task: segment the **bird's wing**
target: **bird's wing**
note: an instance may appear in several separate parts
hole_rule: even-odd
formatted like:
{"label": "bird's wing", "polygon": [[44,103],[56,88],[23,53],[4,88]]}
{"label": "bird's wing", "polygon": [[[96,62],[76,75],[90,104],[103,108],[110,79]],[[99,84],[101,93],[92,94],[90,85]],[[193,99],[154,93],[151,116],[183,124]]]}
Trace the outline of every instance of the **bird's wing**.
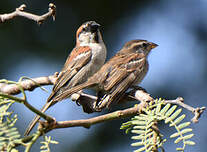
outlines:
{"label": "bird's wing", "polygon": [[[108,91],[112,89],[117,84],[122,81],[132,72],[140,68],[145,61],[143,59],[144,55],[143,54],[139,55],[132,53],[131,54],[123,55],[124,56],[118,55],[117,59],[113,60],[114,61],[117,63],[111,64],[114,66],[110,69],[112,69],[108,74],[108,76],[105,81],[104,83],[104,87],[105,91]],[[117,64],[118,63],[120,64]]]}
{"label": "bird's wing", "polygon": [[[76,75],[79,70],[87,64],[90,60],[92,55],[92,51],[90,48],[90,47],[85,46],[81,46],[73,49],[73,50],[67,59],[65,64],[56,81],[52,91],[51,95],[48,97],[47,102],[43,108],[42,107],[42,112],[45,112],[46,110],[57,102],[57,100],[55,100],[56,96],[58,96],[58,93],[62,87],[70,82],[74,75]],[[32,121],[27,129],[27,130],[24,135],[28,135],[40,118],[40,116],[36,116]]]}
{"label": "bird's wing", "polygon": [[57,100],[63,100],[61,99],[66,98],[68,97],[75,92],[77,92],[85,88],[89,88],[95,86],[100,86],[99,90],[100,89],[104,87],[105,86],[103,86],[108,77],[112,74],[109,74],[112,72],[113,66],[114,66],[118,63],[116,63],[114,58],[116,57],[116,61],[120,59],[121,58],[119,58],[115,56],[115,57],[114,57],[101,67],[101,69],[87,80],[85,83],[81,84],[66,90],[59,95],[58,95],[54,98]]}
{"label": "bird's wing", "polygon": [[90,60],[92,55],[92,51],[90,47],[86,46],[81,46],[76,48],[71,52],[71,53],[69,57],[68,57],[64,66],[61,73],[60,74],[57,79],[54,86],[51,94],[48,99],[48,102],[53,99],[53,98],[58,91],[65,85],[69,83],[72,78],[77,74],[79,70],[85,66]]}
{"label": "bird's wing", "polygon": [[133,85],[139,76],[142,75],[143,70],[146,63],[146,59],[143,54],[135,55],[137,54],[132,54],[131,56],[127,55],[125,59],[123,61],[121,65],[119,65],[119,68],[115,68],[114,71],[112,70],[111,74],[107,80],[106,81],[105,89],[108,93],[104,97],[100,103],[100,108],[105,107],[109,107],[112,103],[116,102],[120,101],[119,100],[122,96],[128,89],[131,85]]}

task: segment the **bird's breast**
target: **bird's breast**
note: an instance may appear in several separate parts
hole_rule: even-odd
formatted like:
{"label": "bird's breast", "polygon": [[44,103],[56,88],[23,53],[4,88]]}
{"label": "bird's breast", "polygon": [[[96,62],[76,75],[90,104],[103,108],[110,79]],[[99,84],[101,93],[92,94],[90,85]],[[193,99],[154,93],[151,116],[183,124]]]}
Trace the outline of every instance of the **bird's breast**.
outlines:
{"label": "bird's breast", "polygon": [[100,43],[96,44],[98,43],[94,43],[89,46],[92,48],[92,55],[91,62],[92,60],[91,64],[93,64],[94,68],[92,69],[94,69],[93,73],[97,72],[102,66],[104,63],[106,59],[106,53],[107,55],[106,51],[106,48],[104,44],[105,43]]}
{"label": "bird's breast", "polygon": [[147,61],[146,60],[144,67],[136,77],[135,82],[135,84],[138,84],[143,80],[147,73],[149,68],[149,65]]}

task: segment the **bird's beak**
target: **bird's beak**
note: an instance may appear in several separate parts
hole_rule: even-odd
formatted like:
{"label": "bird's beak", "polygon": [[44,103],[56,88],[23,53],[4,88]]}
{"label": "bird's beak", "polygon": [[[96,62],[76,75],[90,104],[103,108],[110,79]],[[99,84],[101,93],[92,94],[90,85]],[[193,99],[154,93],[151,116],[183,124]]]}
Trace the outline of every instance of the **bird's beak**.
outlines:
{"label": "bird's beak", "polygon": [[97,28],[101,26],[101,25],[97,23],[94,21],[91,25],[92,27],[96,27]]}
{"label": "bird's beak", "polygon": [[157,47],[158,45],[154,43],[150,42],[151,49],[153,49]]}
{"label": "bird's beak", "polygon": [[99,29],[100,25],[101,24],[99,24],[94,21],[93,21],[90,26],[91,29],[90,29],[92,33],[98,32],[96,31]]}

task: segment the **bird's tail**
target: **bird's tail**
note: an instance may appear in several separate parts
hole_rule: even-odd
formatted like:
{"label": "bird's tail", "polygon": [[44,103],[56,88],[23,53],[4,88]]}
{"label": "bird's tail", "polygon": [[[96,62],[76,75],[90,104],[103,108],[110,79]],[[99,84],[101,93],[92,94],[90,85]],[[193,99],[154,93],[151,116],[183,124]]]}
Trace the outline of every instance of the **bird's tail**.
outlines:
{"label": "bird's tail", "polygon": [[[36,124],[40,118],[40,117],[38,114],[37,117],[36,115],[32,121],[31,121],[24,134],[25,136],[29,135],[29,134]],[[41,112],[45,113],[44,112],[52,105],[53,105],[53,101],[49,101],[51,102],[47,102],[43,107],[41,110]]]}
{"label": "bird's tail", "polygon": [[[71,96],[72,94],[77,92],[85,88],[88,88],[94,85],[94,83],[89,83],[91,82],[87,83],[88,82],[81,84],[74,87],[70,89],[64,91],[58,95],[53,96],[52,95],[50,99],[50,96],[47,101],[48,101],[41,110],[41,112],[45,112],[47,109],[53,105],[58,101],[60,101]],[[34,127],[40,118],[41,117],[37,115],[31,122],[28,127],[24,135],[27,136],[31,131]],[[50,100],[51,99],[53,100]]]}

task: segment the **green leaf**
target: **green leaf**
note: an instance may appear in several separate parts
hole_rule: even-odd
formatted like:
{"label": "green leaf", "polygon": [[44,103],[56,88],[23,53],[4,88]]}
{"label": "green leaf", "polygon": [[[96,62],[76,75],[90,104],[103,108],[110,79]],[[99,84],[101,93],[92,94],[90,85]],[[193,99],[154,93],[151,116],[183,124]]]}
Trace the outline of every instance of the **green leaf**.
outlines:
{"label": "green leaf", "polygon": [[58,142],[51,139],[51,136],[44,136],[44,140],[46,140],[41,142],[43,145],[40,147],[41,151],[41,152],[45,151],[49,152],[50,151],[49,144],[58,144]]}
{"label": "green leaf", "polygon": [[19,152],[19,151],[13,148],[11,151],[12,152]]}
{"label": "green leaf", "polygon": [[135,140],[139,140],[144,139],[144,135],[142,134],[137,136],[132,136],[131,139]]}
{"label": "green leaf", "polygon": [[160,112],[162,115],[166,115],[165,114],[168,110],[170,108],[171,104],[168,104],[163,108],[162,109]]}
{"label": "green leaf", "polygon": [[191,134],[189,135],[185,135],[187,136],[177,138],[174,143],[176,143],[176,144],[180,142],[182,140],[184,140],[192,138],[194,135],[195,134]]}
{"label": "green leaf", "polygon": [[177,107],[177,105],[172,106],[166,113],[165,116],[169,117],[175,110]]}
{"label": "green leaf", "polygon": [[183,134],[190,132],[192,132],[192,129],[191,128],[188,128],[184,129],[180,132]]}
{"label": "green leaf", "polygon": [[178,109],[177,111],[173,113],[170,117],[171,120],[174,120],[182,111],[182,109]]}
{"label": "green leaf", "polygon": [[131,122],[133,126],[134,125],[145,125],[146,124],[146,120],[145,122],[146,118],[143,122],[143,120],[134,120]]}
{"label": "green leaf", "polygon": [[181,131],[181,129],[186,127],[190,125],[192,123],[190,122],[185,122],[183,123],[179,125],[178,124],[178,129],[180,129]]}
{"label": "green leaf", "polygon": [[170,123],[168,122],[172,121],[181,113],[182,109],[179,109],[175,112],[171,115],[171,116],[166,119],[165,118],[165,123]]}
{"label": "green leaf", "polygon": [[153,143],[154,139],[152,138],[147,138],[146,141],[146,143],[150,144]]}
{"label": "green leaf", "polygon": [[0,137],[0,145],[2,140],[3,141],[6,139],[4,137]]}
{"label": "green leaf", "polygon": [[156,106],[156,112],[154,113],[158,114],[160,112],[161,108],[161,104],[158,104],[157,108]]}
{"label": "green leaf", "polygon": [[131,129],[132,128],[127,128],[125,131],[126,134],[128,134]]}
{"label": "green leaf", "polygon": [[195,134],[190,134],[183,137],[184,140],[192,138],[194,135]]}
{"label": "green leaf", "polygon": [[177,151],[184,151],[184,148],[176,148]]}
{"label": "green leaf", "polygon": [[173,142],[176,144],[183,140],[183,137],[180,137],[178,138]]}
{"label": "green leaf", "polygon": [[180,132],[177,132],[175,133],[170,136],[170,138],[174,138],[175,137],[180,136]]}
{"label": "green leaf", "polygon": [[[45,145],[43,145],[39,148],[42,149],[46,149],[48,147]],[[43,144],[44,144],[44,143],[43,142]]]}
{"label": "green leaf", "polygon": [[153,134],[154,132],[151,131],[150,133],[149,131],[145,137],[146,138],[150,138]]}
{"label": "green leaf", "polygon": [[146,132],[143,130],[133,130],[130,132],[137,134],[144,134]]}
{"label": "green leaf", "polygon": [[185,144],[193,146],[194,144],[195,146],[195,142],[193,141],[187,140],[189,141],[185,141]]}
{"label": "green leaf", "polygon": [[141,140],[140,142],[132,143],[131,146],[140,146],[144,145],[144,144]]}
{"label": "green leaf", "polygon": [[143,114],[139,114],[139,116],[135,116],[134,118],[138,120],[144,120],[145,121],[147,117],[147,115]]}
{"label": "green leaf", "polygon": [[[150,122],[148,122],[146,127],[147,129],[152,127],[153,124],[154,126],[154,121],[156,118],[153,119],[148,121]],[[146,124],[145,123],[145,125],[146,125]]]}
{"label": "green leaf", "polygon": [[59,144],[59,142],[52,140],[49,142],[52,144]]}
{"label": "green leaf", "polygon": [[[150,104],[149,105],[145,110],[144,109],[145,114],[140,114],[131,119],[130,124],[127,122],[126,126],[121,125],[123,126],[120,128],[124,128],[127,129],[132,128],[131,132],[138,135],[136,135],[131,137],[131,139],[138,141],[130,145],[135,146],[140,146],[140,148],[136,150],[135,151],[135,152],[139,152],[143,151],[147,152],[151,152],[154,146],[156,146],[159,148],[163,147],[164,142],[165,143],[166,139],[163,139],[163,135],[159,132],[154,132],[156,131],[152,129],[152,126],[156,123],[154,122],[158,123],[164,119],[165,123],[169,123],[170,128],[172,125],[176,130],[177,132],[171,135],[170,138],[178,138],[173,142],[178,143],[181,141],[183,142],[183,147],[181,148],[177,148],[177,150],[182,151],[183,151],[186,145],[192,145],[196,144],[192,141],[188,140],[189,139],[193,136],[193,134],[187,135],[185,136],[186,133],[192,132],[192,128],[184,128],[190,125],[190,122],[187,122],[181,123],[185,116],[184,114],[180,116],[178,115],[182,112],[182,108],[177,110],[177,105],[171,106],[171,104],[167,104],[167,105],[160,99],[159,101],[155,100],[155,102]],[[161,105],[165,105],[164,107]]]}
{"label": "green leaf", "polygon": [[141,152],[145,150],[147,148],[143,147],[141,148],[140,148],[134,151],[135,152]]}
{"label": "green leaf", "polygon": [[176,125],[182,121],[185,117],[185,114],[182,115],[175,120],[174,122],[169,125],[170,127]]}
{"label": "green leaf", "polygon": [[140,129],[144,130],[146,127],[146,126],[141,125],[139,126],[134,126],[133,129]]}

